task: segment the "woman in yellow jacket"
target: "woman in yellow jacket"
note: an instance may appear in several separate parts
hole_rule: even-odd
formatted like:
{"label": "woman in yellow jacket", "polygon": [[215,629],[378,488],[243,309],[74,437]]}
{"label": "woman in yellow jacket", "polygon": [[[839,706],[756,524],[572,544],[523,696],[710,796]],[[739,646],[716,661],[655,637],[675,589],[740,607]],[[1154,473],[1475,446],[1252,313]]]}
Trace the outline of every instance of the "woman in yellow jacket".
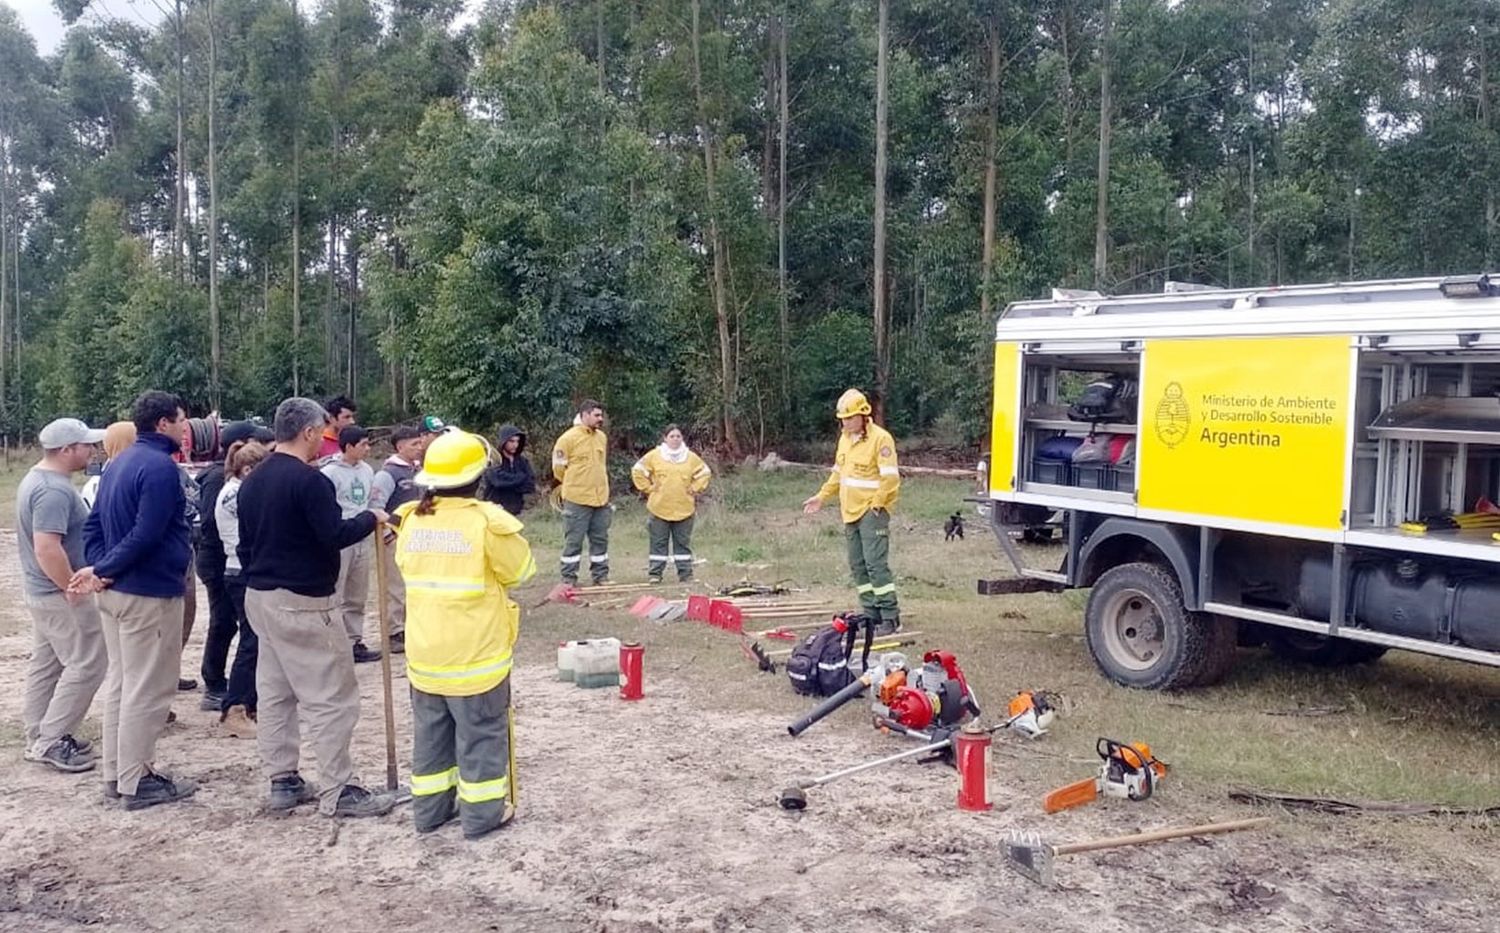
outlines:
{"label": "woman in yellow jacket", "polygon": [[406,657],[413,716],[412,787],[415,825],[418,832],[430,832],[459,817],[466,838],[478,838],[504,825],[515,815],[509,673],[520,613],[506,591],[535,575],[536,567],[520,522],[500,507],[477,498],[480,479],[488,463],[488,445],[478,436],[452,429],[433,441],[413,482],[424,490],[422,498],[396,509],[399,528],[394,558],[407,588]]}
{"label": "woman in yellow jacket", "polygon": [[675,563],[679,581],[686,582],[693,577],[693,560],[691,541],[697,497],[707,489],[712,473],[704,461],[685,444],[682,432],[675,424],[665,430],[662,443],[633,464],[631,475],[636,488],[647,495],[649,548],[648,576],[652,582],[660,583],[668,560]]}

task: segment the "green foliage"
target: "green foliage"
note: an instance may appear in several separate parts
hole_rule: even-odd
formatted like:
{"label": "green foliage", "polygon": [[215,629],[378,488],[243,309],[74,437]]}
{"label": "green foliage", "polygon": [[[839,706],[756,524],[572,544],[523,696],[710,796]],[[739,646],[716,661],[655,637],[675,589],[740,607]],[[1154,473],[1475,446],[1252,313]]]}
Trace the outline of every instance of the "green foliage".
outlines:
{"label": "green foliage", "polygon": [[[152,27],[83,0],[56,4],[73,28],[46,58],[7,7],[0,15],[0,430],[22,431],[61,411],[109,418],[141,387],[161,384],[207,403],[208,239],[216,236],[225,411],[267,413],[288,392],[354,394],[367,421],[404,419],[425,408],[479,430],[512,420],[556,434],[581,396],[602,397],[621,446],[645,447],[667,422],[684,423],[701,449],[720,442],[726,413],[747,449],[829,439],[831,402],[849,385],[873,389],[872,288],[875,5],[844,0],[699,0],[698,36],[684,0],[491,3],[462,28],[460,0],[186,3]],[[1111,40],[1113,112],[1100,115],[1102,3],[1061,0],[909,0],[891,5],[887,249],[892,374],[885,420],[898,435],[933,434],[952,444],[978,444],[987,428],[992,321],[979,308],[1092,282],[1100,119],[1113,127],[1104,287],[1116,292],[1156,290],[1171,279],[1229,286],[1473,271],[1500,259],[1500,119],[1496,119],[1500,9],[1468,0],[1262,0],[1123,0]],[[995,255],[982,269],[985,181],[993,147]],[[778,24],[785,15],[790,124],[780,139]],[[215,117],[218,230],[208,230],[208,114]],[[779,145],[786,144],[786,293],[779,272]],[[711,287],[715,251],[723,257],[724,337]],[[993,97],[987,73],[993,35],[1002,65]],[[178,167],[187,186],[179,222]]]}

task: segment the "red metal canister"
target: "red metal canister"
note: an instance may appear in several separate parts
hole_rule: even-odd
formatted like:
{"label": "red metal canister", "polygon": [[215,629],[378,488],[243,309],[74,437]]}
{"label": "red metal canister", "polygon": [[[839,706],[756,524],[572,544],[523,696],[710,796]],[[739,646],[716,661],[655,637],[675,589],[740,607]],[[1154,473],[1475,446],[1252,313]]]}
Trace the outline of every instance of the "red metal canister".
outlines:
{"label": "red metal canister", "polygon": [[629,701],[640,700],[643,696],[643,662],[644,646],[636,643],[621,644],[619,656],[621,677],[620,688],[620,695],[623,700]]}
{"label": "red metal canister", "polygon": [[955,749],[960,782],[957,800],[957,809],[974,812],[990,811],[993,805],[987,800],[987,762],[991,739],[991,734],[970,725],[955,736]]}

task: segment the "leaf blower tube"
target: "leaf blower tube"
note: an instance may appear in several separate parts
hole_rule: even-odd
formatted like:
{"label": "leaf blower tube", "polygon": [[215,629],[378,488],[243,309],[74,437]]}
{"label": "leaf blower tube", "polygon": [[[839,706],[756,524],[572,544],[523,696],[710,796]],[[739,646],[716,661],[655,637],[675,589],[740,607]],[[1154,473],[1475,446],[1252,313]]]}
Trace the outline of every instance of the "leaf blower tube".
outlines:
{"label": "leaf blower tube", "polygon": [[865,676],[855,680],[825,700],[806,714],[787,727],[791,736],[796,737],[816,723],[826,717],[865,692],[869,682]]}

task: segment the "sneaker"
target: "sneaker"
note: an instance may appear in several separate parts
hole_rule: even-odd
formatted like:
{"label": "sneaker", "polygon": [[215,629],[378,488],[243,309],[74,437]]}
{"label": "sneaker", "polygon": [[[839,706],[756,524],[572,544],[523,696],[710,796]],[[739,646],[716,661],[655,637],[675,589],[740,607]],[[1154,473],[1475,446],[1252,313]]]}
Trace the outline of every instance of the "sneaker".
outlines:
{"label": "sneaker", "polygon": [[405,641],[404,632],[391,634],[387,642],[387,649],[393,655],[405,653]]}
{"label": "sneaker", "polygon": [[225,691],[206,690],[200,702],[200,711],[219,712],[222,707],[222,702],[225,696]]}
{"label": "sneaker", "polygon": [[88,754],[93,752],[93,746],[90,741],[83,739],[79,739],[70,735],[66,735],[62,737],[72,742],[78,751],[82,753]]}
{"label": "sneaker", "polygon": [[648,582],[652,585],[660,585],[663,581],[661,576],[657,575],[650,575],[648,578]]}
{"label": "sneaker", "polygon": [[197,679],[181,678],[178,681],[177,688],[179,692],[184,692],[196,690],[198,686]]}
{"label": "sneaker", "polygon": [[364,663],[378,661],[382,656],[380,651],[374,651],[370,649],[362,642],[356,642],[352,649],[354,663]]}
{"label": "sneaker", "polygon": [[132,796],[124,796],[126,810],[132,811],[162,804],[180,801],[192,796],[198,788],[197,782],[185,779],[174,780],[156,773],[149,773],[138,782],[136,794]]}
{"label": "sneaker", "polygon": [[109,801],[116,801],[120,800],[122,796],[118,789],[118,782],[114,780],[104,782],[102,794],[105,799]]}
{"label": "sneaker", "polygon": [[337,817],[369,817],[386,815],[394,808],[396,801],[393,795],[372,793],[364,788],[353,784],[347,784],[342,790],[333,815]]}
{"label": "sneaker", "polygon": [[464,834],[465,839],[471,841],[478,840],[503,827],[513,820],[516,812],[513,806],[508,800],[504,805],[500,819],[492,825],[483,829],[471,832],[467,830]]}
{"label": "sneaker", "polygon": [[54,742],[39,755],[35,756],[32,760],[50,766],[59,771],[70,773],[77,773],[90,770],[95,767],[96,761],[92,755],[80,751],[71,736],[63,736]]}
{"label": "sneaker", "polygon": [[272,779],[270,795],[266,805],[270,811],[287,811],[303,804],[317,802],[318,794],[315,788],[296,773]]}
{"label": "sneaker", "polygon": [[245,707],[239,703],[229,707],[221,716],[219,722],[221,729],[228,737],[242,739],[252,739],[257,737],[257,725],[249,716]]}

